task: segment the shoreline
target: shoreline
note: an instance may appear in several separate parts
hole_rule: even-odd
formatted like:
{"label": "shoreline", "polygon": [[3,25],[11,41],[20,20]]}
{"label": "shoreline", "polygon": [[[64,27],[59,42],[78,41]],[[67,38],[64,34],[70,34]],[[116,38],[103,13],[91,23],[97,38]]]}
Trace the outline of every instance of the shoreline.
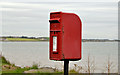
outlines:
{"label": "shoreline", "polygon": [[[42,40],[40,41],[0,41],[1,42],[48,42],[50,41]],[[120,42],[120,41],[81,41],[84,42]]]}
{"label": "shoreline", "polygon": [[[0,37],[0,42],[43,42],[44,41],[49,42],[50,38],[49,40],[49,37],[41,37],[37,38],[33,37],[29,38],[31,37]],[[120,40],[118,39],[83,39],[80,41],[85,42],[120,42]]]}

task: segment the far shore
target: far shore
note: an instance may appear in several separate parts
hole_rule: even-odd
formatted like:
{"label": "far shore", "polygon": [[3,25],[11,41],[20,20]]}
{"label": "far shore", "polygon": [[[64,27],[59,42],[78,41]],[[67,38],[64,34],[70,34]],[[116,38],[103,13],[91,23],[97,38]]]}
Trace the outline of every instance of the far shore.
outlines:
{"label": "far shore", "polygon": [[[29,40],[25,41],[21,40],[3,40],[5,41],[0,40],[0,42],[49,42],[49,40],[39,40],[37,41],[38,40],[33,41]],[[119,40],[82,40],[82,42],[120,42]]]}
{"label": "far shore", "polygon": [[0,41],[1,42],[50,42],[48,41],[43,41],[45,40],[41,41],[18,41],[14,40],[16,41]]}
{"label": "far shore", "polygon": [[[28,37],[0,37],[0,41],[3,42],[49,42],[49,37],[41,37],[37,38],[33,37],[32,38]],[[120,40],[114,39],[115,40],[105,39],[82,39],[82,42],[119,42]]]}

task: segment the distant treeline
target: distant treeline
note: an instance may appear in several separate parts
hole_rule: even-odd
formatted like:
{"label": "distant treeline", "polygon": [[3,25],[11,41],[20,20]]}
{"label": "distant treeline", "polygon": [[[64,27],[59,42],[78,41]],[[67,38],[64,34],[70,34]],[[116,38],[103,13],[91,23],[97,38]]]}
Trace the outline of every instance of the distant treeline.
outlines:
{"label": "distant treeline", "polygon": [[4,37],[0,37],[1,38],[22,38],[35,39],[42,39],[40,38],[50,39],[47,37],[34,37],[22,36],[2,36]]}

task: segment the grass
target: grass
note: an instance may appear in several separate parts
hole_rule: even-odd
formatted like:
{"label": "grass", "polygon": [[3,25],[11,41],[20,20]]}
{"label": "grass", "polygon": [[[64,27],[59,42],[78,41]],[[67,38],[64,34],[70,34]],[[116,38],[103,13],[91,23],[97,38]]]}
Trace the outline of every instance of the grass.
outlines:
{"label": "grass", "polygon": [[[22,73],[27,70],[30,70],[30,68],[21,68],[14,65],[16,64],[12,64],[7,60],[6,59],[4,56],[1,56],[1,66],[3,66],[8,66],[3,68],[3,67],[2,68],[2,73]],[[10,69],[10,68],[14,68],[15,69]]]}
{"label": "grass", "polygon": [[74,69],[72,69],[68,72],[71,73],[79,73]]}
{"label": "grass", "polygon": [[6,40],[11,41],[42,41],[39,39],[34,39],[22,38],[6,38]]}
{"label": "grass", "polygon": [[2,74],[2,60],[0,55],[0,75]]}
{"label": "grass", "polygon": [[9,61],[7,60],[6,59],[3,55],[1,58],[2,59],[1,62],[2,60],[2,65],[6,64],[11,65]]}
{"label": "grass", "polygon": [[16,68],[18,69],[10,70],[3,70],[2,73],[25,73],[23,72],[31,69],[29,68]]}
{"label": "grass", "polygon": [[[13,64],[12,64],[7,60],[6,59],[3,55],[1,58],[2,58],[2,62],[1,60],[2,64],[1,67],[2,65],[2,72],[0,72],[0,73],[4,73],[2,74],[7,73],[24,73],[24,71],[27,71],[33,69],[40,69],[38,67],[39,65],[35,63],[32,63],[34,64],[30,67],[23,67],[25,68],[18,67]],[[35,73],[40,73],[51,74],[48,72],[42,72],[39,71]],[[54,72],[58,74],[64,73],[62,72],[56,71],[58,72]],[[3,66],[4,66],[4,67],[3,68]]]}
{"label": "grass", "polygon": [[32,69],[38,69],[38,67],[39,65],[35,63],[34,62],[31,68]]}

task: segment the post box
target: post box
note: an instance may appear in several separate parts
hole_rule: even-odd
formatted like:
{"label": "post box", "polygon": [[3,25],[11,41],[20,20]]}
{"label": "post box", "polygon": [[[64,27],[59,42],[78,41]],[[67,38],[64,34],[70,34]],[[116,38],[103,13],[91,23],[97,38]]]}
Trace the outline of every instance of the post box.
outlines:
{"label": "post box", "polygon": [[56,12],[51,12],[50,15],[50,21],[49,19],[50,25],[50,40],[49,44],[50,48],[49,46],[50,52],[50,60],[67,60],[65,59],[70,60],[77,60],[81,59],[81,48],[82,42],[81,44],[82,40],[81,41],[82,37],[82,24],[80,19],[76,14],[72,13]]}

